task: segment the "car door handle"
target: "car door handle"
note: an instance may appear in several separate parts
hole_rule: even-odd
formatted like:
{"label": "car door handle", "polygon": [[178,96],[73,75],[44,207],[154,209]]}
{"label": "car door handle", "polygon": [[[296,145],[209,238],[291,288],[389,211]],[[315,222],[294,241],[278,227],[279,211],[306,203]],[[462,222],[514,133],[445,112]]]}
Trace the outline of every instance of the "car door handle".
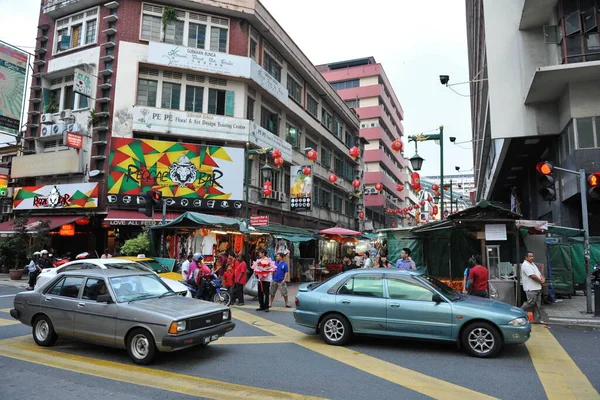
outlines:
{"label": "car door handle", "polygon": [[342,300],[341,303],[344,304],[350,304],[351,303],[350,300]]}
{"label": "car door handle", "polygon": [[78,303],[78,307],[85,307],[85,303]]}
{"label": "car door handle", "polygon": [[47,297],[45,298],[44,299],[45,302],[49,302],[53,299],[48,297]]}
{"label": "car door handle", "polygon": [[399,308],[400,306],[400,304],[394,303],[395,304],[390,304],[390,307],[395,308]]}

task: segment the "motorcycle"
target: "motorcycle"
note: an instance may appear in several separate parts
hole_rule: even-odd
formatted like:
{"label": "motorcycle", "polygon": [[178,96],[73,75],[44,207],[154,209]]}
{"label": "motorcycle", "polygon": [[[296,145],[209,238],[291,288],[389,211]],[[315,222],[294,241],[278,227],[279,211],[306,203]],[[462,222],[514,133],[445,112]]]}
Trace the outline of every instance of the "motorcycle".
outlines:
{"label": "motorcycle", "polygon": [[[221,282],[216,274],[211,274],[204,278],[208,283],[203,293],[202,300],[209,301],[226,306],[226,307],[230,306],[231,302],[231,294],[227,290],[223,288]],[[184,283],[188,288],[192,295],[195,299],[198,287],[188,284],[190,283]]]}

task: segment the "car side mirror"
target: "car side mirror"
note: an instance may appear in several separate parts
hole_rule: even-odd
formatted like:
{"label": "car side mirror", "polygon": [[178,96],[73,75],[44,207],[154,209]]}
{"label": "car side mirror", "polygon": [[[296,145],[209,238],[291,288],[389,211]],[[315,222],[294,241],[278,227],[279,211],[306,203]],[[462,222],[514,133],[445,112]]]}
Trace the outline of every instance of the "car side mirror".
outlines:
{"label": "car side mirror", "polygon": [[109,304],[114,303],[110,294],[102,294],[97,296],[96,301],[99,303],[105,303]]}
{"label": "car side mirror", "polygon": [[443,302],[443,300],[441,296],[437,293],[434,293],[432,296],[432,301],[436,303],[437,304]]}

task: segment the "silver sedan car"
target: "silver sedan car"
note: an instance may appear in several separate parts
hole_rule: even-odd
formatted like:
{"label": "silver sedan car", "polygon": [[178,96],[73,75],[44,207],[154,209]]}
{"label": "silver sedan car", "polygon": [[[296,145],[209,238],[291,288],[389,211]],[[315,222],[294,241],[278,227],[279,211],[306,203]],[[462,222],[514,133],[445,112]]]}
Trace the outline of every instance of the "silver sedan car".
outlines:
{"label": "silver sedan car", "polygon": [[47,284],[30,292],[19,292],[14,299],[14,307],[10,312],[12,317],[33,328],[32,332],[35,342],[41,346],[52,346],[60,336],[118,348],[125,348],[135,364],[150,364],[158,351],[169,352],[199,345],[206,345],[234,329],[235,325],[231,320],[231,312],[227,307],[178,295],[172,290],[154,273],[129,270],[93,269],[61,273]]}

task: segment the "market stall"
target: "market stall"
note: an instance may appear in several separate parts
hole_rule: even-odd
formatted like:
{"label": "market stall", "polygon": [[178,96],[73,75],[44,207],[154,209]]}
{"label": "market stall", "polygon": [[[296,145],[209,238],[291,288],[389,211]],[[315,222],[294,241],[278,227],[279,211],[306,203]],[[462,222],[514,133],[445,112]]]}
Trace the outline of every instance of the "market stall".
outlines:
{"label": "market stall", "polygon": [[356,244],[359,242],[360,232],[339,227],[334,227],[319,231],[319,265],[322,271],[316,270],[317,274],[320,272],[325,274],[338,273],[342,271],[343,256],[355,254],[356,248]]}

